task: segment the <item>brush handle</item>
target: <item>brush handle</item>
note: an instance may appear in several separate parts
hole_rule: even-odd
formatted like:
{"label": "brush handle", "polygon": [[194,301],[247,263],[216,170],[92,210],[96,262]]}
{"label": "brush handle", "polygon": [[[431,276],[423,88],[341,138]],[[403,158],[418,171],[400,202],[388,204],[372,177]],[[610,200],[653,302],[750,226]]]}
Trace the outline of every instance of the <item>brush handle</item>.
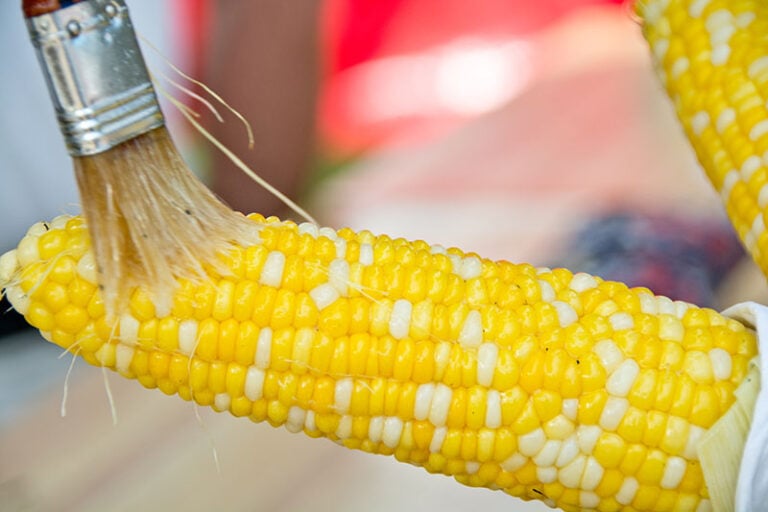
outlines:
{"label": "brush handle", "polygon": [[[93,155],[107,151],[122,143],[163,125],[164,121],[150,77],[143,59],[127,8],[123,0],[28,0],[23,5],[28,30],[47,82],[61,131],[70,154],[76,157]],[[29,13],[42,13],[30,17]]]}

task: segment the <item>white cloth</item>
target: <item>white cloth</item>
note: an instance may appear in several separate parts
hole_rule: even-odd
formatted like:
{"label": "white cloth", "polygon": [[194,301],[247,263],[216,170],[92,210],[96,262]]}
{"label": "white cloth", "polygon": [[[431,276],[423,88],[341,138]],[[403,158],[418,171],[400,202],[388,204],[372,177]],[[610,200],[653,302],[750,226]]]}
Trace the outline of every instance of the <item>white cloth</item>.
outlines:
{"label": "white cloth", "polygon": [[764,385],[768,380],[768,307],[752,302],[737,304],[722,313],[753,327],[757,334],[761,386],[755,404],[752,424],[745,445],[736,489],[735,508],[736,512],[753,512],[768,510],[768,467],[765,467],[764,461],[768,461],[768,385]]}

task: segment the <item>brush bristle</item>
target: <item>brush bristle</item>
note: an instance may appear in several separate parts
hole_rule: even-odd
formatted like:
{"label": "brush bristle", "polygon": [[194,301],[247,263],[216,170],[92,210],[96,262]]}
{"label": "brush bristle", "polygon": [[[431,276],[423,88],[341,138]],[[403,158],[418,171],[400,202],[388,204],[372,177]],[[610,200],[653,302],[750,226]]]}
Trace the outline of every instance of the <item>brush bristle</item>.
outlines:
{"label": "brush bristle", "polygon": [[258,226],[241,214],[232,210],[219,200],[189,169],[178,152],[166,128],[161,127],[97,155],[73,159],[84,213],[91,237],[103,296],[108,311],[118,314],[127,302],[134,287],[140,286],[151,292],[160,304],[175,291],[176,277],[205,279],[205,264],[217,265],[219,255],[234,243],[251,243],[258,240]]}

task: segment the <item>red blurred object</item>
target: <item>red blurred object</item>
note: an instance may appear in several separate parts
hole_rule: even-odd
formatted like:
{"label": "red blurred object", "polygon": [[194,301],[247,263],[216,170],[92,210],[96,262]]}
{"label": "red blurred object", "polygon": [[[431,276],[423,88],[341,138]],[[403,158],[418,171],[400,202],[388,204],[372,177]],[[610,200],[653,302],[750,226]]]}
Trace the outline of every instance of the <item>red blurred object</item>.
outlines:
{"label": "red blurred object", "polygon": [[623,4],[621,0],[465,0],[327,0],[324,19],[324,43],[327,66],[325,83],[319,109],[319,128],[327,149],[332,153],[348,154],[383,145],[396,145],[420,142],[448,130],[470,117],[493,109],[520,92],[531,79],[537,64],[530,61],[526,43],[542,29],[573,10],[596,4]]}

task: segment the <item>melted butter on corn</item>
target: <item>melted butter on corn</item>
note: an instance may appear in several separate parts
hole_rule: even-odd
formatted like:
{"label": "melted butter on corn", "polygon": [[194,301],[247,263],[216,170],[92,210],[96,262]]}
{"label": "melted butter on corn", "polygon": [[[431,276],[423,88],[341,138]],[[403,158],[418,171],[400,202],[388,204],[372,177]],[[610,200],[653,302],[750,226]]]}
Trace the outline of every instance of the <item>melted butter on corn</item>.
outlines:
{"label": "melted butter on corn", "polygon": [[525,499],[539,499],[565,510],[710,510],[710,502],[696,448],[699,438],[727,411],[756,351],[754,336],[740,324],[711,311],[583,274],[489,261],[460,251],[343,229],[338,232],[253,216],[261,243],[232,251],[226,257],[227,275],[210,274],[210,283],[180,282],[171,306],[160,309],[146,293],[136,289],[125,314],[108,319],[93,274],[88,235],[79,216],[33,227],[17,249],[0,257],[0,284],[16,308],[51,341],[64,348],[77,346],[80,355],[92,364],[108,367],[149,387],[260,422],[331,439],[347,447],[388,455],[472,485],[498,489]]}

